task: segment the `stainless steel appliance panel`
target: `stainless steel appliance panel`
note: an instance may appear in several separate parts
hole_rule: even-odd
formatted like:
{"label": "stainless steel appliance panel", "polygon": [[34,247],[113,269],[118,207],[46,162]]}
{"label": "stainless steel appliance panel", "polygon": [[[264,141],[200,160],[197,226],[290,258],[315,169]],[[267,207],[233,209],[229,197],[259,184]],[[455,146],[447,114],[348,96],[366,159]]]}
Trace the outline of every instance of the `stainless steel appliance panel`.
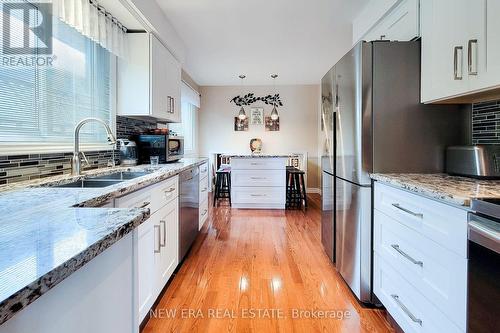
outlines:
{"label": "stainless steel appliance panel", "polygon": [[371,169],[371,130],[372,126],[371,115],[371,43],[360,42],[335,65],[335,84],[337,88],[336,109],[336,176],[357,184],[368,185],[371,181],[368,173]]}
{"label": "stainless steel appliance panel", "polygon": [[479,178],[500,178],[500,145],[489,144],[491,145],[488,145],[451,146],[447,148],[446,161],[446,171],[448,174]]}
{"label": "stainless steel appliance panel", "polygon": [[334,173],[334,156],[335,152],[334,139],[334,116],[336,100],[336,92],[334,79],[335,77],[335,70],[333,67],[323,78],[321,82],[321,93],[322,97],[321,108],[321,123],[322,141],[321,145],[322,153],[322,160],[321,162],[323,171]]}
{"label": "stainless steel appliance panel", "polygon": [[500,220],[485,217],[474,214],[469,214],[468,268],[468,279],[467,320],[467,332],[476,333],[496,332],[500,326],[500,289],[498,284],[500,275]]}
{"label": "stainless steel appliance panel", "polygon": [[333,174],[323,171],[322,178],[322,206],[321,229],[321,240],[325,251],[331,261],[335,262],[335,248],[334,244],[335,240],[334,209],[334,178]]}
{"label": "stainless steel appliance panel", "polygon": [[179,221],[179,261],[184,258],[198,234],[199,210],[199,171],[197,167],[185,171],[179,174],[180,191],[179,202],[180,206]]}
{"label": "stainless steel appliance panel", "polygon": [[335,249],[336,268],[354,293],[361,302],[372,302],[371,270],[372,236],[371,202],[372,188],[369,186],[362,186],[337,178],[335,180],[336,201],[335,206],[335,226],[336,230]]}
{"label": "stainless steel appliance panel", "polygon": [[373,42],[373,172],[435,173],[444,171],[444,164],[446,147],[466,140],[467,122],[466,110],[453,105],[428,105],[420,103],[420,40],[410,42]]}

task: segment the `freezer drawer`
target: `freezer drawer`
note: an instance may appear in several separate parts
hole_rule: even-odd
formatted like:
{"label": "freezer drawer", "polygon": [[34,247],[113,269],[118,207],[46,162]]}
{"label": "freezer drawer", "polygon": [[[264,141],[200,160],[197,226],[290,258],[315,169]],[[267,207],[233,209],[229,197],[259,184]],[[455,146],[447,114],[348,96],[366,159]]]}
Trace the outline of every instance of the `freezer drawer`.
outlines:
{"label": "freezer drawer", "polygon": [[335,230],[336,234],[335,241],[335,252],[336,268],[351,289],[361,302],[372,302],[371,269],[372,244],[371,201],[372,190],[370,186],[362,186],[337,178],[335,180],[336,199],[335,208]]}

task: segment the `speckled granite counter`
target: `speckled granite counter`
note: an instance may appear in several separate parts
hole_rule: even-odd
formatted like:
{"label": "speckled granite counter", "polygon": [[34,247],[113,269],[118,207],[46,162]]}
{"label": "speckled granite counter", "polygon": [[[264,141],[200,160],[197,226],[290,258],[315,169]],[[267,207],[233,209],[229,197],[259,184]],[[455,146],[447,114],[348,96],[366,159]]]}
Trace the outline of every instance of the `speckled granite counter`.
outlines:
{"label": "speckled granite counter", "polygon": [[236,158],[283,158],[296,157],[299,155],[295,154],[274,154],[276,155],[270,154],[224,154],[223,157]]}
{"label": "speckled granite counter", "polygon": [[[153,170],[149,169],[149,165],[126,168],[120,167],[89,171],[78,177],[66,175],[10,185],[0,187],[0,325],[18,312],[129,233],[149,217],[149,209],[84,208],[82,207],[96,207],[111,199],[161,181],[192,167],[204,163],[208,159],[183,159],[182,162],[163,165]],[[52,186],[68,183],[84,177],[115,173],[121,171],[149,171],[147,175],[102,188],[56,188]]]}
{"label": "speckled granite counter", "polygon": [[451,176],[444,174],[372,174],[370,178],[435,199],[447,202],[451,204],[462,206],[470,206],[472,199],[479,198],[500,198],[500,180],[479,180],[470,178]]}

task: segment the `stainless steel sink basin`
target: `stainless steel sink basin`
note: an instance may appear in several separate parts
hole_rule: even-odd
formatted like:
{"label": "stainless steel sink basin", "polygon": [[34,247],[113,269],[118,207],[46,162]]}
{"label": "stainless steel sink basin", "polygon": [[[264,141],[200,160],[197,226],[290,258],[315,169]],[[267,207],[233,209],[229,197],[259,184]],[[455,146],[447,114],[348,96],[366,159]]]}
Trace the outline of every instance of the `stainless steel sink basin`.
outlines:
{"label": "stainless steel sink basin", "polygon": [[106,175],[91,177],[90,177],[86,179],[93,180],[119,180],[121,181],[128,180],[140,177],[149,174],[149,172],[145,172],[137,171],[138,172],[130,171],[125,171],[123,172],[119,172]]}
{"label": "stainless steel sink basin", "polygon": [[122,180],[100,180],[86,179],[82,179],[84,180],[79,180],[74,182],[68,183],[61,185],[54,186],[54,187],[61,188],[101,188],[113,185],[122,182]]}

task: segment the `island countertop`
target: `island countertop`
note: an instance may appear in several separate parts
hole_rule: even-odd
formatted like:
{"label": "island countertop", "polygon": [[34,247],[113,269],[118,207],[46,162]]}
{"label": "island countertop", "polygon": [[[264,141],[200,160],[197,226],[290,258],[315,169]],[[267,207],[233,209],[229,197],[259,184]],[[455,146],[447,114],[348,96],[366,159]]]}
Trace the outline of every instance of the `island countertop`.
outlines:
{"label": "island countertop", "polygon": [[296,157],[299,155],[297,154],[223,154],[222,157],[231,158],[283,158]]}
{"label": "island countertop", "polygon": [[[94,208],[112,199],[164,180],[192,167],[205,163],[207,159],[195,159],[184,159],[180,162],[163,165],[151,170],[149,165],[130,167],[119,167],[93,170],[86,172],[81,176],[62,175],[39,180],[13,184],[0,187],[0,325],[17,313],[129,233],[149,217],[149,209],[136,209]],[[58,188],[52,187],[87,177],[114,173],[121,171],[148,171],[147,175],[102,188]]]}
{"label": "island countertop", "polygon": [[470,207],[472,199],[480,198],[500,198],[500,180],[482,180],[470,178],[453,176],[445,174],[384,174],[378,173],[370,175],[372,179],[400,188],[435,199],[459,206]]}

